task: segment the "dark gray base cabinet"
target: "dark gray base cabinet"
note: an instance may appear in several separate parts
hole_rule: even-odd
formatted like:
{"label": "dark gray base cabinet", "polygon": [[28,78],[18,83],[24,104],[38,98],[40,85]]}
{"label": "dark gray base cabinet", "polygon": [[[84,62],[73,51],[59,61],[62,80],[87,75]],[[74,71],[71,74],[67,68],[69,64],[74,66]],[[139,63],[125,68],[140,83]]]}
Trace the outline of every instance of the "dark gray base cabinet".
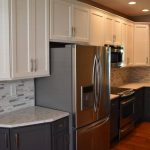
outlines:
{"label": "dark gray base cabinet", "polygon": [[50,124],[41,124],[39,125],[30,126],[26,127],[22,127],[10,129],[6,129],[0,128],[0,150],[51,150],[51,128]]}
{"label": "dark gray base cabinet", "polygon": [[135,105],[134,109],[135,107],[134,112],[135,110],[134,114],[135,113],[134,117],[135,115],[135,123],[138,123],[142,121],[143,120],[144,110],[144,88],[136,90],[135,95]]}
{"label": "dark gray base cabinet", "polygon": [[10,143],[9,130],[7,129],[0,128],[0,150],[10,150]]}
{"label": "dark gray base cabinet", "polygon": [[120,114],[119,107],[119,99],[117,98],[118,99],[111,100],[111,106],[110,121],[110,136],[111,142],[119,138],[119,118]]}
{"label": "dark gray base cabinet", "polygon": [[8,129],[0,128],[0,150],[68,150],[69,148],[68,137],[69,133],[68,122],[68,118],[63,118],[65,119],[61,119],[52,123],[48,123],[30,126],[14,128]]}
{"label": "dark gray base cabinet", "polygon": [[144,100],[145,98],[144,103],[144,118],[143,116],[145,122],[146,121],[150,121],[150,88],[145,88],[144,93]]}
{"label": "dark gray base cabinet", "polygon": [[64,119],[61,119],[53,123],[52,124],[52,150],[69,150],[69,125],[68,120],[69,122],[68,118]]}
{"label": "dark gray base cabinet", "polygon": [[40,124],[42,125],[28,126],[30,127],[17,128],[10,130],[11,140],[11,150],[51,150],[51,128],[50,124]]}

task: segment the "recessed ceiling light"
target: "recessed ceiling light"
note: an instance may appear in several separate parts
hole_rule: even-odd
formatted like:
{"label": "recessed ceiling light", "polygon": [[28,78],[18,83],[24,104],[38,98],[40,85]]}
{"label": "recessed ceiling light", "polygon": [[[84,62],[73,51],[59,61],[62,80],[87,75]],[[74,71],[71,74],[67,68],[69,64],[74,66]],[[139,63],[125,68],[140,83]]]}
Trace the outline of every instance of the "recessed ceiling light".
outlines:
{"label": "recessed ceiling light", "polygon": [[141,11],[146,12],[150,11],[148,10],[150,9],[144,9]]}
{"label": "recessed ceiling light", "polygon": [[134,1],[132,1],[127,4],[131,5],[135,5],[137,3]]}

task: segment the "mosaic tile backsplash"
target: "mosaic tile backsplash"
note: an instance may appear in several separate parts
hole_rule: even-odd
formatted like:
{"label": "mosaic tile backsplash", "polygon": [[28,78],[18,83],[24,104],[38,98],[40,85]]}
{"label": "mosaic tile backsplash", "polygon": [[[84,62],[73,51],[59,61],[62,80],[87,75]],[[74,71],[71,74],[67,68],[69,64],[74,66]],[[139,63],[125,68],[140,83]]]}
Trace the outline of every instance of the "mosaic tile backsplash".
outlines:
{"label": "mosaic tile backsplash", "polygon": [[128,79],[129,81],[129,72],[128,68],[124,68],[126,67],[122,68],[112,68],[111,71],[111,86],[119,86],[125,84],[129,82]]}
{"label": "mosaic tile backsplash", "polygon": [[118,86],[129,83],[136,82],[150,82],[150,66],[141,66],[137,67],[132,67],[116,68],[118,69],[112,68],[111,71],[111,86]]}
{"label": "mosaic tile backsplash", "polygon": [[32,79],[28,80],[24,80],[14,81],[4,82],[0,82],[0,114],[4,113],[9,112],[23,108],[29,107],[30,106],[34,106],[35,104],[34,87],[34,80]]}

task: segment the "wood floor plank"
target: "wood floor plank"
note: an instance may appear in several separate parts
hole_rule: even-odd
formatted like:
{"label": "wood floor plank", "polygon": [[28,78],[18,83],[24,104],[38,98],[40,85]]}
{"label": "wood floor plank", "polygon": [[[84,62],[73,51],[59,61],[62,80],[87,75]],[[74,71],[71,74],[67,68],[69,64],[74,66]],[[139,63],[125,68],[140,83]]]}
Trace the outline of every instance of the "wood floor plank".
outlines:
{"label": "wood floor plank", "polygon": [[130,134],[124,138],[118,143],[111,148],[111,150],[150,150],[150,122],[144,122],[142,123],[137,126],[136,127],[131,134]]}

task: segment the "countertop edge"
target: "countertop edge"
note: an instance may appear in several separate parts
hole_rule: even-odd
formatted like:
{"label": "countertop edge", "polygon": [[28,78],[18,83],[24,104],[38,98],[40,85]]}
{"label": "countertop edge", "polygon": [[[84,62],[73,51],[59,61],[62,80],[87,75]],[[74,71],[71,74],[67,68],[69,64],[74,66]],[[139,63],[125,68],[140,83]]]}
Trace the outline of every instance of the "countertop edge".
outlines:
{"label": "countertop edge", "polygon": [[137,82],[138,83],[134,82],[132,83],[130,83],[119,86],[119,87],[124,88],[130,88],[136,90],[143,88],[150,87],[150,83],[146,83],[142,82],[144,83],[140,82],[141,83]]}
{"label": "countertop edge", "polygon": [[12,125],[0,124],[0,128],[14,128],[23,127],[35,125],[47,123],[51,123],[58,120],[66,117],[69,116],[69,113],[67,113],[63,115],[58,117],[55,117],[55,119],[49,119],[37,121],[30,122],[17,124]]}

